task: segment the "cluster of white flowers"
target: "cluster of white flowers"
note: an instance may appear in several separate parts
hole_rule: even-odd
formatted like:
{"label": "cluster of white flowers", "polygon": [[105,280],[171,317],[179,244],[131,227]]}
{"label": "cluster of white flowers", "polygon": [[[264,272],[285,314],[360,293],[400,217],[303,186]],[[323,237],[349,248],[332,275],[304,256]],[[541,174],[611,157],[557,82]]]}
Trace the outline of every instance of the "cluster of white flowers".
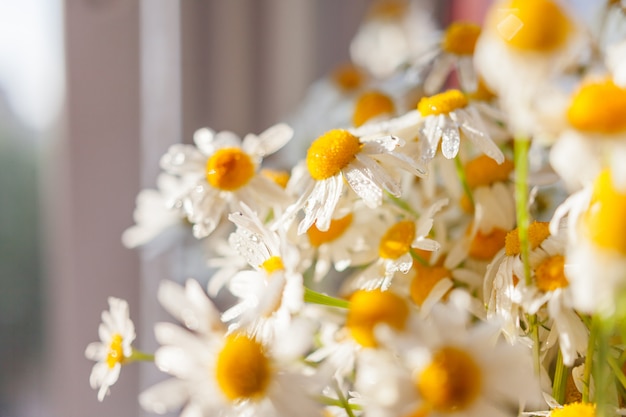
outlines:
{"label": "cluster of white flowers", "polygon": [[[122,236],[126,246],[166,250],[188,235],[211,243],[202,248],[209,281],[161,282],[158,301],[181,324],[157,323],[154,331],[161,346],[152,356],[134,349],[135,332],[124,300],[111,299],[99,332],[101,342],[88,346],[86,356],[96,361],[90,382],[101,401],[119,376],[121,367],[136,360],[149,360],[172,377],[140,394],[141,407],[158,414],[179,410],[182,417],[237,416],[435,417],[440,416],[606,416],[620,414],[626,401],[626,103],[626,5],[616,0],[596,2],[597,19],[584,20],[560,0],[506,0],[494,2],[482,26],[458,21],[439,33],[430,26],[416,1],[379,0],[361,26],[353,42],[353,61],[317,84],[290,125],[280,124],[241,139],[232,133],[198,129],[192,145],[176,144],[162,158],[158,189],[140,191],[133,226]],[[293,167],[284,171],[264,166],[262,159],[290,143],[284,161],[293,160]],[[227,291],[235,301],[221,312],[211,300]]]}

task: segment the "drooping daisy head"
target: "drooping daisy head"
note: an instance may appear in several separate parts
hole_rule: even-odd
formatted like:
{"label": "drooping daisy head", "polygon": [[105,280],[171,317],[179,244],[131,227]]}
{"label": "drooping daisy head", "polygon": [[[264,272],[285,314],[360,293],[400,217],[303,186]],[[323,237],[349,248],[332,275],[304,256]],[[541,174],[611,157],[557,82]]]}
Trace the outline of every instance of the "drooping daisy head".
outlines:
{"label": "drooping daisy head", "polygon": [[288,201],[283,190],[274,182],[259,173],[261,162],[264,157],[277,151],[291,139],[294,131],[286,125],[280,124],[268,129],[259,136],[249,134],[242,140],[232,132],[222,132],[216,133],[209,129],[200,129],[194,135],[195,146],[176,144],[161,159],[161,167],[171,174],[182,178],[188,186],[179,192],[179,196],[173,203],[174,207],[182,211],[193,225],[194,235],[198,238],[206,237],[213,232],[222,219],[223,214],[229,204],[235,211],[237,204],[241,201],[261,212],[267,212],[274,206],[278,207]]}
{"label": "drooping daisy head", "polygon": [[89,359],[98,362],[93,366],[90,378],[90,384],[92,388],[98,390],[98,400],[103,401],[104,397],[109,394],[111,386],[118,380],[122,365],[129,361],[133,352],[132,344],[136,336],[133,322],[129,319],[129,311],[127,301],[114,297],[108,297],[109,309],[102,312],[102,322],[99,327],[98,331],[100,338],[100,342],[95,342],[88,345],[85,351],[85,356]]}
{"label": "drooping daisy head", "polygon": [[476,45],[475,62],[478,70],[488,86],[501,98],[504,109],[509,113],[507,120],[513,132],[527,134],[534,132],[538,128],[537,122],[541,117],[535,110],[544,97],[548,80],[561,73],[576,57],[583,43],[582,31],[573,19],[557,0],[507,0],[494,2],[488,13],[483,31]]}
{"label": "drooping daisy head", "polygon": [[299,200],[287,210],[287,217],[292,216],[303,207],[305,215],[298,228],[298,233],[303,234],[315,223],[319,231],[327,231],[337,205],[344,192],[344,181],[359,196],[368,207],[373,208],[382,205],[384,192],[387,192],[394,196],[400,196],[401,190],[396,171],[397,167],[416,175],[423,175],[423,170],[411,159],[395,150],[405,143],[399,138],[392,136],[377,137],[365,142],[351,130],[335,129],[325,133],[314,141],[309,148],[305,162],[309,176],[302,179],[307,185]]}
{"label": "drooping daisy head", "polygon": [[472,142],[479,150],[499,163],[504,162],[504,156],[501,151],[490,138],[480,116],[470,103],[465,95],[460,90],[452,89],[445,92],[422,98],[418,104],[418,110],[424,119],[422,128],[419,133],[422,144],[422,158],[428,160],[433,159],[440,145],[443,156],[449,159],[456,157],[461,145],[461,138],[465,138]]}

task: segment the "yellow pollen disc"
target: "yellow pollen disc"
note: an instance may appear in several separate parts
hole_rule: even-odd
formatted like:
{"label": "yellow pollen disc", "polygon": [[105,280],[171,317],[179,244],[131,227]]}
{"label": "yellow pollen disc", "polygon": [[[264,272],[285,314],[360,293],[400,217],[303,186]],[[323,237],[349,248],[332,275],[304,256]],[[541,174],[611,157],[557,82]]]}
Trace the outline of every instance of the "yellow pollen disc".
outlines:
{"label": "yellow pollen disc", "polygon": [[282,188],[285,189],[290,178],[290,174],[286,171],[281,171],[269,169],[264,169],[259,173],[265,177],[269,179],[278,185]]}
{"label": "yellow pollen disc", "polygon": [[109,368],[112,369],[119,363],[121,364],[124,360],[123,349],[122,345],[123,339],[120,334],[116,333],[112,337],[106,359],[106,362]]}
{"label": "yellow pollen disc", "polygon": [[417,382],[417,387],[424,400],[432,406],[434,410],[441,412],[451,412],[464,410],[472,404],[479,395],[482,387],[482,375],[481,370],[473,358],[465,352],[455,347],[444,347],[435,353],[433,360],[421,373]]}
{"label": "yellow pollen disc", "polygon": [[584,85],[574,94],[567,112],[567,118],[571,125],[578,130],[584,132],[593,133],[612,134],[622,132],[626,129],[626,90],[615,85],[611,79],[598,82],[590,83]]}
{"label": "yellow pollen disc", "polygon": [[362,72],[358,68],[351,64],[345,64],[337,68],[332,72],[331,77],[332,81],[341,89],[346,92],[354,90],[360,87],[363,83],[365,78]]}
{"label": "yellow pollen disc", "polygon": [[407,5],[407,0],[377,0],[370,8],[368,14],[370,18],[374,18],[393,19],[402,17],[406,13]]}
{"label": "yellow pollen disc", "polygon": [[445,268],[441,266],[426,266],[415,263],[414,265],[415,275],[411,282],[410,289],[410,294],[411,298],[416,305],[421,306],[436,284],[443,279],[450,276],[450,272]]}
{"label": "yellow pollen disc", "polygon": [[484,234],[479,231],[476,234],[470,245],[469,252],[469,256],[481,260],[491,260],[499,250],[500,251],[505,245],[505,240],[507,235],[507,231],[496,227],[490,233]]}
{"label": "yellow pollen disc", "polygon": [[365,347],[376,347],[377,343],[374,333],[376,325],[383,323],[398,331],[404,330],[409,313],[408,303],[401,297],[391,292],[387,291],[376,290],[370,291],[361,290],[354,293],[350,300],[350,307],[348,312],[346,324],[353,338],[361,345]]}
{"label": "yellow pollen disc", "polygon": [[356,103],[352,119],[355,127],[361,126],[370,120],[378,116],[385,115],[392,115],[395,111],[395,105],[390,97],[378,91],[370,91],[362,94],[358,99]]}
{"label": "yellow pollen disc", "polygon": [[[533,250],[537,248],[550,234],[548,222],[535,222],[530,223],[528,233],[529,237],[530,247]],[[521,253],[518,228],[517,228],[507,233],[505,241],[505,255],[510,256],[518,255]]]}
{"label": "yellow pollen disc", "polygon": [[460,90],[452,89],[429,97],[423,97],[419,102],[417,108],[421,115],[425,117],[432,115],[436,115],[449,113],[457,109],[466,107],[468,103],[468,99]]}
{"label": "yellow pollen disc", "polygon": [[265,354],[263,347],[259,342],[244,335],[238,334],[232,334],[226,337],[224,346],[217,356],[216,373],[217,384],[227,398],[232,401],[254,398],[258,398],[263,396],[270,381],[271,368],[269,360]]}
{"label": "yellow pollen disc", "polygon": [[458,55],[473,55],[476,42],[480,34],[481,30],[480,26],[473,23],[461,22],[455,22],[448,26],[445,32],[442,44],[442,49],[447,52]]}
{"label": "yellow pollen disc", "polygon": [[594,243],[598,246],[605,249],[612,249],[617,251],[626,256],[626,194],[614,189],[610,171],[605,169],[598,177],[595,181],[589,208],[583,216],[582,221],[585,235]]}
{"label": "yellow pollen disc", "polygon": [[312,178],[316,180],[323,180],[332,177],[337,174],[353,160],[361,148],[361,144],[356,136],[345,130],[335,129],[324,134],[315,140],[311,145],[307,153],[306,161],[307,167]]}
{"label": "yellow pollen disc", "polygon": [[263,262],[260,266],[263,270],[264,270],[269,274],[271,274],[276,271],[284,270],[284,265],[281,258],[278,256],[272,256]]}
{"label": "yellow pollen disc", "polygon": [[409,252],[412,243],[415,238],[416,231],[414,222],[409,220],[401,221],[390,227],[382,238],[379,245],[379,256],[384,259],[397,259],[401,256]]}
{"label": "yellow pollen disc", "polygon": [[480,155],[467,163],[465,166],[465,173],[467,178],[467,182],[471,189],[481,186],[487,186],[497,182],[503,182],[508,180],[510,175],[514,168],[514,163],[507,159],[501,164],[499,164],[494,160],[486,155]]}
{"label": "yellow pollen disc", "polygon": [[537,287],[544,292],[553,291],[559,288],[567,287],[569,284],[564,272],[564,264],[565,258],[561,255],[557,255],[546,259],[535,269],[535,278]]}
{"label": "yellow pollen disc", "polygon": [[590,403],[582,403],[578,402],[564,405],[563,408],[556,408],[551,411],[550,417],[596,417],[596,409],[594,404]]}
{"label": "yellow pollen disc", "polygon": [[223,148],[218,150],[208,159],[206,167],[206,178],[208,183],[215,188],[226,191],[233,191],[247,184],[254,175],[255,171],[255,166],[250,157],[239,148]]}
{"label": "yellow pollen disc", "polygon": [[563,46],[568,38],[573,26],[571,21],[557,3],[551,0],[513,0],[506,4],[498,3],[493,6],[488,20],[501,39],[513,49],[529,52],[551,52]]}
{"label": "yellow pollen disc", "polygon": [[306,231],[310,242],[314,247],[318,247],[324,244],[335,240],[341,236],[351,224],[354,216],[350,213],[347,215],[338,219],[332,219],[328,231],[320,231],[314,224]]}

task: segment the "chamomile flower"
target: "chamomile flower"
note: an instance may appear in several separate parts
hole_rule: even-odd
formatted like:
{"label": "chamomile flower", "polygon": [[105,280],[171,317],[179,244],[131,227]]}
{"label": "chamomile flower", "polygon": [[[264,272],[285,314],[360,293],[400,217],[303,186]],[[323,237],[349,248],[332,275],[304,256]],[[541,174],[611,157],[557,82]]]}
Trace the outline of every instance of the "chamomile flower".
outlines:
{"label": "chamomile flower", "polygon": [[391,172],[392,169],[400,168],[416,175],[424,174],[414,161],[395,150],[404,143],[398,137],[386,136],[363,142],[354,134],[347,130],[335,129],[324,134],[314,141],[307,152],[306,163],[309,176],[303,176],[304,192],[298,200],[287,209],[286,218],[294,216],[299,209],[304,209],[305,215],[298,228],[298,233],[303,235],[314,223],[320,231],[327,231],[337,204],[344,191],[344,181],[359,196],[368,207],[373,208],[382,205],[384,190],[395,196],[400,196],[401,192],[400,185]]}
{"label": "chamomile flower", "polygon": [[[567,110],[567,118],[571,128],[564,131],[550,153],[550,163],[571,189],[577,189],[593,180],[603,168],[608,167],[615,173],[614,180],[626,178],[626,170],[623,161],[626,156],[626,123],[623,116],[626,111],[626,89],[616,85],[612,79],[606,78],[584,82],[571,98]],[[626,183],[621,182],[620,187],[626,187]]]}
{"label": "chamomile flower", "polygon": [[453,69],[456,69],[457,74],[462,90],[469,93],[476,91],[478,84],[478,80],[473,61],[474,48],[481,31],[480,25],[468,22],[454,22],[447,27],[435,48],[425,54],[417,63],[418,67],[422,65],[430,64],[431,68],[424,80],[424,90],[426,94],[431,95],[439,92]]}
{"label": "chamomile flower", "polygon": [[237,230],[229,237],[229,242],[248,262],[255,269],[240,271],[231,278],[228,287],[232,293],[240,299],[239,303],[224,312],[222,320],[231,323],[230,329],[248,328],[249,332],[263,341],[270,340],[290,324],[292,315],[302,308],[304,295],[303,278],[299,269],[300,259],[297,248],[291,245],[278,232],[269,230],[249,207],[242,204],[241,211],[229,215],[229,219],[237,226]]}
{"label": "chamomile flower", "polygon": [[478,70],[490,89],[499,96],[504,109],[508,114],[508,122],[512,131],[527,134],[532,133],[536,128],[537,115],[534,110],[547,85],[547,80],[559,74],[574,60],[584,39],[579,28],[572,18],[557,0],[508,0],[495,2],[488,13],[485,25],[477,42],[475,52],[475,62]]}
{"label": "chamomile flower", "polygon": [[370,289],[381,288],[385,290],[389,288],[396,272],[406,273],[410,270],[417,255],[416,249],[428,251],[437,251],[440,246],[439,242],[429,237],[434,222],[433,218],[448,202],[447,198],[436,202],[425,210],[418,219],[403,218],[397,221],[387,229],[381,238],[378,247],[378,259],[367,267],[352,276],[346,286],[347,292],[356,289]]}
{"label": "chamomile flower", "polygon": [[175,202],[175,207],[181,210],[193,225],[193,233],[198,238],[206,237],[216,229],[228,205],[234,211],[240,201],[263,213],[287,203],[288,200],[283,190],[274,182],[258,173],[262,158],[275,152],[291,139],[293,132],[291,128],[283,124],[278,124],[268,129],[259,136],[249,134],[242,140],[231,132],[216,133],[209,129],[200,129],[194,135],[195,146],[178,144],[172,146],[161,159],[161,167],[171,175],[177,176],[192,184]]}
{"label": "chamomile flower", "polygon": [[583,190],[577,201],[583,205],[582,209],[575,207],[570,212],[570,224],[574,224],[575,236],[566,253],[566,259],[569,266],[567,273],[572,290],[574,307],[581,312],[608,314],[613,313],[618,297],[626,287],[626,282],[623,272],[626,267],[626,241],[624,231],[626,227],[626,191],[616,185],[611,171],[603,170],[596,179],[591,190],[590,198],[584,198],[588,193]]}
{"label": "chamomile flower", "polygon": [[468,315],[455,303],[465,293],[454,292],[449,303],[435,306],[428,320],[420,324],[421,331],[406,336],[388,332],[381,332],[385,346],[397,355],[395,360],[387,360],[382,368],[376,361],[360,364],[355,388],[364,396],[371,399],[372,415],[477,416],[502,416],[517,415],[516,407],[521,402],[533,399],[539,394],[538,384],[533,375],[530,355],[528,350],[518,345],[512,346],[496,339],[498,327],[490,323],[471,324]]}
{"label": "chamomile flower", "polygon": [[90,378],[90,384],[92,388],[98,390],[98,400],[103,401],[104,397],[109,394],[111,386],[118,380],[122,365],[129,361],[133,352],[132,344],[136,336],[133,322],[129,319],[129,309],[126,301],[118,298],[108,297],[109,309],[102,312],[102,321],[98,330],[100,341],[89,344],[85,351],[85,356],[89,359],[98,362],[93,366]]}
{"label": "chamomile flower", "polygon": [[500,164],[505,160],[502,152],[489,136],[482,120],[476,109],[470,104],[467,98],[461,91],[453,89],[436,95],[422,98],[418,104],[418,110],[423,118],[423,124],[419,131],[420,142],[422,143],[422,158],[428,161],[434,158],[440,144],[442,153],[448,160],[457,156],[460,148],[462,138],[466,138],[471,142],[482,152]]}
{"label": "chamomile flower", "polygon": [[[293,358],[302,354],[299,347],[287,356],[288,349],[284,346],[266,345],[248,333],[239,331],[229,333],[219,319],[219,312],[195,281],[189,280],[184,288],[172,282],[163,282],[159,290],[159,299],[170,313],[184,324],[189,331],[172,323],[157,323],[154,334],[161,345],[154,356],[157,368],[175,377],[158,384],[143,392],[139,399],[142,407],[148,411],[161,414],[183,408],[181,415],[209,416],[218,414],[224,416],[256,415],[289,416],[298,411],[304,415],[317,415],[318,409],[306,392],[307,378],[291,367]],[[290,342],[280,341],[285,345],[301,344],[299,340]],[[294,328],[293,336],[297,339],[303,335]]]}

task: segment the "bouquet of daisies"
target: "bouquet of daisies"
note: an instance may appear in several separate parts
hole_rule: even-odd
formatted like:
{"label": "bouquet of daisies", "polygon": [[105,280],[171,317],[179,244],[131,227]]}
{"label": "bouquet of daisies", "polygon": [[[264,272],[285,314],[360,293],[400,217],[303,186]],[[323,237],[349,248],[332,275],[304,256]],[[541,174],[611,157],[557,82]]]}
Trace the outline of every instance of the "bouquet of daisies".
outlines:
{"label": "bouquet of daisies", "polygon": [[[156,414],[180,410],[181,417],[236,416],[436,417],[441,416],[609,416],[626,414],[626,185],[626,5],[617,0],[597,1],[594,24],[581,20],[563,0],[511,0],[494,2],[482,26],[457,21],[442,31],[433,30],[417,2],[378,1],[355,35],[351,50],[353,61],[317,83],[291,122],[243,137],[206,128],[196,131],[193,145],[174,144],[162,158],[158,187],[138,194],[134,225],[123,234],[125,245],[163,252],[191,236],[198,240],[202,261],[197,275],[184,282],[162,281],[157,299],[174,320],[155,324],[154,331],[160,346],[153,354],[138,349],[127,302],[111,297],[99,330],[100,341],[88,345],[85,355],[96,362],[89,381],[102,401],[126,364],[145,359],[171,377],[140,394],[141,407]],[[288,168],[267,167],[262,160],[282,149]],[[219,309],[213,301],[226,295],[227,304]]]}

